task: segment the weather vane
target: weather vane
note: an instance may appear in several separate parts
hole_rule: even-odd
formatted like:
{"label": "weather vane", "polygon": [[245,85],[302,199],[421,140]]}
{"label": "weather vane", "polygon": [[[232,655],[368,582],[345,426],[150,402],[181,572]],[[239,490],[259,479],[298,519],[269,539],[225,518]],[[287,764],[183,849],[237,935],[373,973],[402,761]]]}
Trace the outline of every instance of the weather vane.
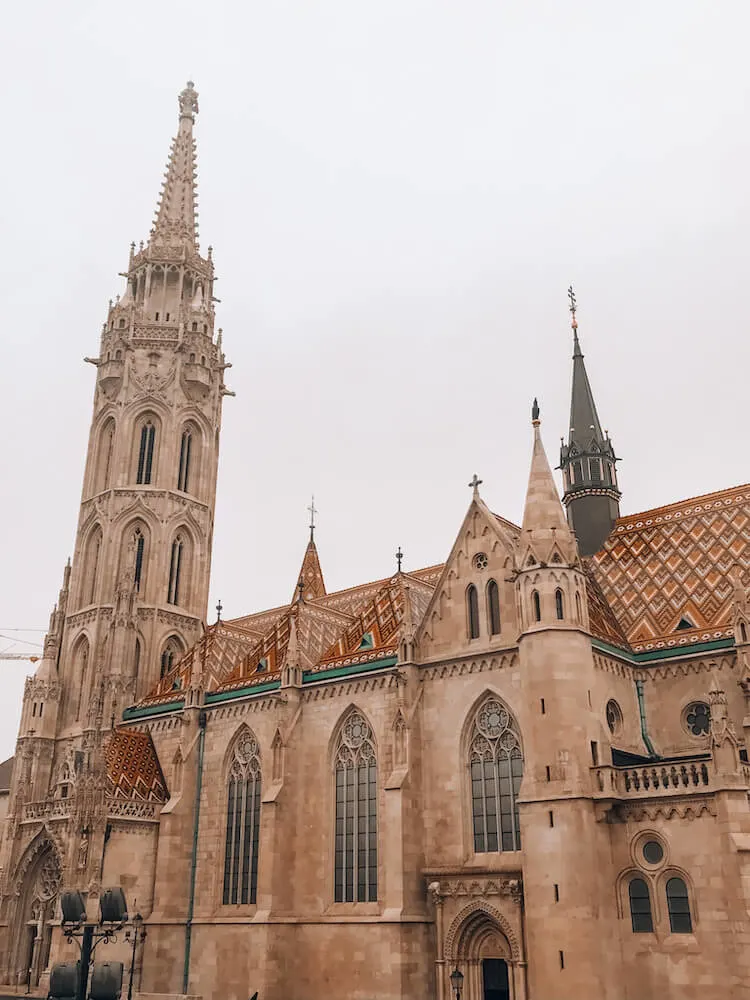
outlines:
{"label": "weather vane", "polygon": [[397,565],[398,569],[396,570],[400,573],[401,571],[401,567],[403,555],[400,545],[396,553]]}
{"label": "weather vane", "polygon": [[568,289],[569,307],[572,316],[571,325],[574,330],[577,330],[577,321],[576,317],[577,303],[575,293],[571,284]]}

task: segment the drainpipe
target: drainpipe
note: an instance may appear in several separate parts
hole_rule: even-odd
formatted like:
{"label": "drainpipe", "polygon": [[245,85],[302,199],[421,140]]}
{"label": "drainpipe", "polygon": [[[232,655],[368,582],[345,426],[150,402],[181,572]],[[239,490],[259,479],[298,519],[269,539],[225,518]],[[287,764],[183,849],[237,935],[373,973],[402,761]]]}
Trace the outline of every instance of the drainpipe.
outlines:
{"label": "drainpipe", "polygon": [[656,758],[659,756],[655,750],[648,733],[645,709],[645,704],[643,686],[643,680],[637,679],[635,682],[637,691],[642,739],[651,757]]}
{"label": "drainpipe", "polygon": [[185,928],[185,946],[182,993],[187,995],[188,989],[193,916],[194,912],[195,886],[196,880],[198,840],[204,752],[205,734],[207,719],[205,710],[201,710],[198,719],[199,728],[198,747],[198,760],[196,784],[196,796],[194,808],[194,818],[188,911]]}

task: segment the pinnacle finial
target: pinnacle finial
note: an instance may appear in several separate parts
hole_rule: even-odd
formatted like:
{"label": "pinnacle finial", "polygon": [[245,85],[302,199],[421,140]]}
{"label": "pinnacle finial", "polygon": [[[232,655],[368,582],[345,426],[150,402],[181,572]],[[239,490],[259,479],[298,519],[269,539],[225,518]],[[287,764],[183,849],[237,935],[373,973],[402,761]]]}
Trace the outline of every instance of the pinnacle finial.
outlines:
{"label": "pinnacle finial", "polygon": [[532,408],[532,424],[537,425],[540,423],[540,408],[536,396],[533,401]]}
{"label": "pinnacle finial", "polygon": [[395,555],[396,555],[397,565],[397,572],[401,574],[401,570],[403,555],[400,545]]}
{"label": "pinnacle finial", "polygon": [[198,94],[195,90],[193,81],[189,80],[186,86],[179,94],[178,99],[180,117],[189,117],[194,121],[194,115],[199,112],[198,99]]}
{"label": "pinnacle finial", "polygon": [[220,598],[219,599],[216,606],[217,618],[217,624],[222,621],[221,616],[223,608]]}
{"label": "pinnacle finial", "polygon": [[310,542],[314,542],[315,519],[315,515],[319,511],[315,508],[314,499],[314,495],[312,495],[311,503],[307,509],[310,514]]}

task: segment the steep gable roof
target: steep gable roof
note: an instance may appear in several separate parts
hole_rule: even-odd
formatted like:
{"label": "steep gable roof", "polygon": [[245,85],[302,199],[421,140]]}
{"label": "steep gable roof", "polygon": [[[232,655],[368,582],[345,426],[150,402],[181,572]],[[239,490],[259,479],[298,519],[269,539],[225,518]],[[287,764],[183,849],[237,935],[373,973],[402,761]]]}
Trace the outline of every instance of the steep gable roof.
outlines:
{"label": "steep gable roof", "polygon": [[[682,501],[618,519],[602,550],[593,556],[591,563],[594,574],[615,617],[636,651],[732,636],[731,615],[733,588],[730,572],[736,564],[743,568],[745,585],[750,582],[750,486],[744,485]],[[696,628],[675,630],[684,613],[694,622]]]}
{"label": "steep gable roof", "polygon": [[115,729],[106,745],[105,754],[107,781],[110,792],[117,798],[164,802],[170,797],[150,732],[128,729]]}

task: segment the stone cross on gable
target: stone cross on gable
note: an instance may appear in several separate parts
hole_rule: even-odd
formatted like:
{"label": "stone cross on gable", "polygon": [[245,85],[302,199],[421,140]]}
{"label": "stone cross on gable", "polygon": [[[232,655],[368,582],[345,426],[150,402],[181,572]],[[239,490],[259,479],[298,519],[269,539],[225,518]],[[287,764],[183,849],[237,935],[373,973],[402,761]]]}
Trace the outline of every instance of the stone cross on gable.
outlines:
{"label": "stone cross on gable", "polygon": [[473,489],[473,493],[474,497],[478,497],[478,486],[482,484],[483,480],[479,479],[475,472],[471,482],[468,485]]}
{"label": "stone cross on gable", "polygon": [[310,513],[311,518],[309,528],[310,526],[310,540],[313,541],[314,539],[315,519],[315,515],[319,511],[315,508],[314,501],[314,496],[313,494],[311,502],[307,509]]}

